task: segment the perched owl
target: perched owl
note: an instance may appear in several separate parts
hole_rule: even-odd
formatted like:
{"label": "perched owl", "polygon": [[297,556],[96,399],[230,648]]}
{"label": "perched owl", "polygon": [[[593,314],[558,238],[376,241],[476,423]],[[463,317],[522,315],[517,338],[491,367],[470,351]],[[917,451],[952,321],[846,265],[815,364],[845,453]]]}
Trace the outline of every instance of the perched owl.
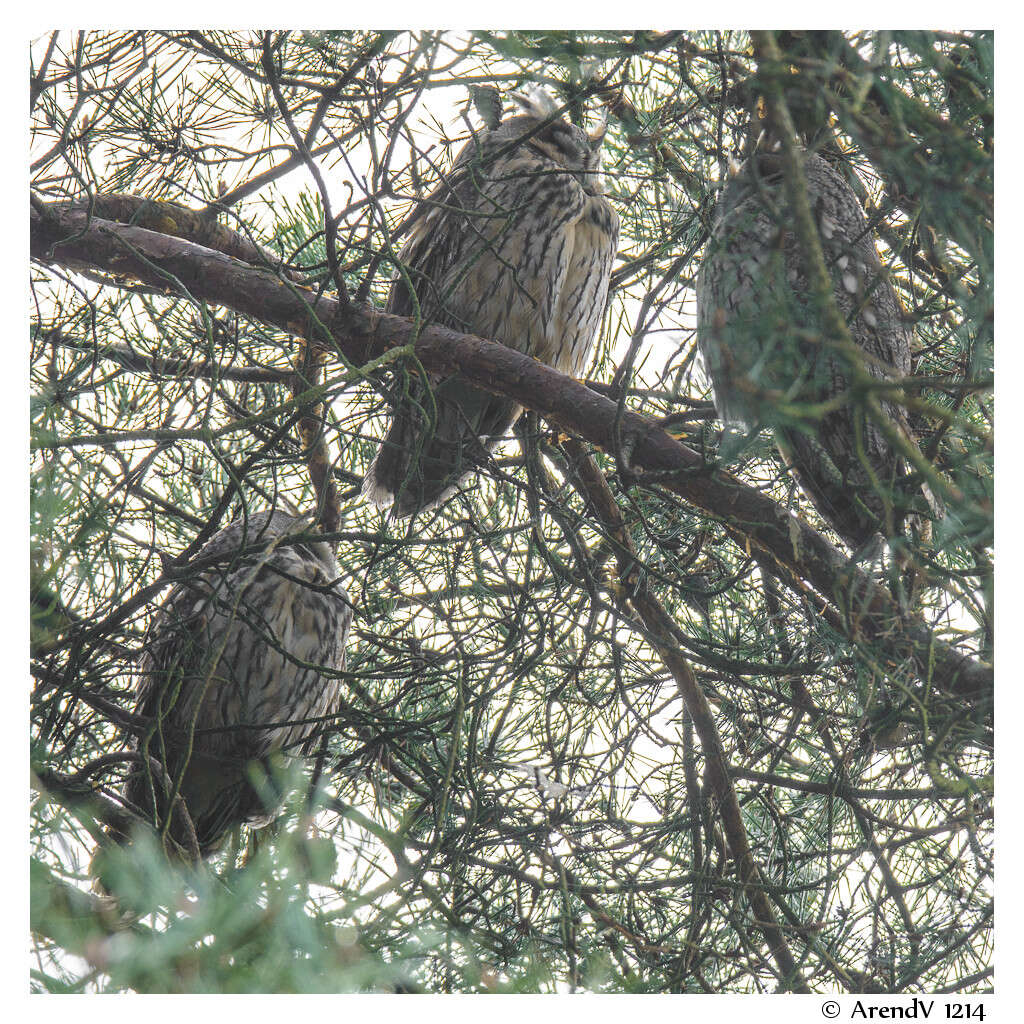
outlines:
{"label": "perched owl", "polygon": [[[808,282],[807,263],[792,227],[780,156],[771,152],[754,155],[725,186],[715,210],[711,235],[697,281],[698,345],[711,379],[719,417],[749,428],[763,423],[774,427],[779,448],[820,513],[855,551],[877,535],[893,536],[909,514],[939,514],[929,490],[910,476],[907,466],[849,388],[847,367],[840,355],[822,343],[822,328]],[[840,173],[820,156],[805,152],[803,163],[810,203],[833,284],[833,293],[869,373],[880,380],[898,379],[911,373],[911,333],[895,292],[881,264],[860,203]],[[896,430],[913,439],[904,409],[882,399],[882,411]],[[811,410],[813,417],[794,415]]]}
{"label": "perched owl", "polygon": [[[308,754],[339,707],[339,670],[344,669],[346,640],[352,614],[346,593],[336,582],[340,570],[328,545],[320,541],[289,542],[290,536],[310,530],[305,521],[276,510],[239,519],[213,537],[195,557],[211,565],[175,585],[152,623],[140,661],[137,682],[137,714],[153,719],[153,732],[134,746],[159,761],[184,800],[194,823],[201,856],[212,854],[235,825],[264,826],[275,816],[278,801],[258,792],[250,780],[264,773],[272,755]],[[125,799],[145,817],[163,827],[168,811],[168,792],[157,772],[147,775],[140,764],[126,782]],[[187,828],[175,813],[169,835],[188,850]]]}
{"label": "perched owl", "polygon": [[[386,308],[392,313],[420,318],[502,343],[571,375],[584,371],[603,311],[618,237],[618,216],[604,196],[600,167],[601,133],[591,137],[555,114],[550,96],[514,97],[522,112],[475,136],[461,151],[448,175],[424,203],[400,257],[409,279],[395,278]],[[456,374],[411,380],[407,393],[397,394],[392,423],[366,476],[362,492],[380,508],[391,506],[396,517],[405,517],[445,500],[478,460],[482,448],[497,443],[523,411],[513,400],[472,387]]]}

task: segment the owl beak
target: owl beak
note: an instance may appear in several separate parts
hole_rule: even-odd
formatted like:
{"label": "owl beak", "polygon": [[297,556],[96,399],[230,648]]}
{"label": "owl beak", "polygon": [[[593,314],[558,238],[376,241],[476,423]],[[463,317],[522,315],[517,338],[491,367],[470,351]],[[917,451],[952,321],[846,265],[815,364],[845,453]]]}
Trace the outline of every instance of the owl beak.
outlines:
{"label": "owl beak", "polygon": [[596,127],[587,133],[587,137],[590,144],[590,148],[594,151],[598,150],[601,146],[606,135],[608,123],[608,115],[607,110],[602,112],[602,116]]}

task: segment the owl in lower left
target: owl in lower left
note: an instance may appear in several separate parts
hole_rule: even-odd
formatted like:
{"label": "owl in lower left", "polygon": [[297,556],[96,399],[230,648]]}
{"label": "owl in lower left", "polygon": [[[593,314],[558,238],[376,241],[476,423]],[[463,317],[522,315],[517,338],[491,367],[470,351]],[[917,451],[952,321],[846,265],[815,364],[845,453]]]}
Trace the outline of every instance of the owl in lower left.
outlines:
{"label": "owl in lower left", "polygon": [[140,758],[125,784],[124,797],[131,811],[153,824],[188,852],[194,837],[201,858],[215,853],[235,826],[263,827],[276,817],[280,798],[270,775],[273,761],[311,754],[341,710],[341,680],[352,607],[338,580],[340,569],[328,544],[311,536],[308,523],[282,511],[264,511],[239,519],[213,537],[196,556],[197,569],[176,584],[153,620],[138,667],[136,714],[150,721],[150,730],[131,743]]}
{"label": "owl in lower left", "polygon": [[[576,377],[585,370],[606,302],[611,269],[617,250],[619,219],[603,192],[600,151],[605,129],[591,136],[559,116],[552,97],[540,93],[513,96],[520,110],[490,130],[477,133],[461,151],[448,174],[417,211],[387,303],[387,311],[497,341]],[[409,376],[395,397],[392,423],[364,479],[363,494],[399,519],[446,501],[463,477],[478,464],[480,454],[506,434],[523,410],[514,400],[477,388],[457,375]]]}

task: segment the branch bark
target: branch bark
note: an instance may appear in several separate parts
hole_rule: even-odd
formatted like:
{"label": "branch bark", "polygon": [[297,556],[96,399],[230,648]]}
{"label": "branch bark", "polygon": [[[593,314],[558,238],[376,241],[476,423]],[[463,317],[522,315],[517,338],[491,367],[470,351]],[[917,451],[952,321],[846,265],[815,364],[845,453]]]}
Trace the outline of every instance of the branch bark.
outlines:
{"label": "branch bark", "polygon": [[249,263],[279,269],[281,274],[293,281],[300,282],[305,278],[301,272],[284,266],[282,257],[259,245],[246,236],[226,227],[216,219],[217,209],[196,210],[168,200],[159,200],[127,194],[94,194],[88,202],[76,202],[68,206],[97,218],[148,229],[159,233],[189,240]]}
{"label": "branch bark", "polygon": [[643,416],[617,408],[616,403],[535,360],[498,343],[386,313],[363,303],[342,311],[337,301],[229,256],[179,238],[87,216],[83,211],[31,202],[31,254],[39,262],[101,271],[201,302],[222,305],[328,348],[345,364],[361,364],[396,347],[411,347],[428,372],[459,374],[475,386],[511,397],[567,433],[576,434],[614,455],[628,442],[630,466],[650,483],[657,484],[721,520],[734,539],[749,552],[753,546],[771,555],[785,577],[805,580],[837,607],[847,638],[864,647],[890,672],[911,668],[925,683],[971,701],[992,697],[993,667],[942,642],[919,617],[903,615],[891,595],[810,527],[758,491],[717,468]]}
{"label": "branch bark", "polygon": [[[317,503],[317,518],[326,534],[337,533],[340,525],[340,501],[337,487],[333,479],[330,455],[323,427],[327,410],[322,402],[311,406],[303,405],[297,428]],[[293,397],[298,401],[301,395],[314,386],[320,386],[323,382],[326,355],[324,351],[308,344],[305,339],[299,339],[298,350],[292,384]]]}

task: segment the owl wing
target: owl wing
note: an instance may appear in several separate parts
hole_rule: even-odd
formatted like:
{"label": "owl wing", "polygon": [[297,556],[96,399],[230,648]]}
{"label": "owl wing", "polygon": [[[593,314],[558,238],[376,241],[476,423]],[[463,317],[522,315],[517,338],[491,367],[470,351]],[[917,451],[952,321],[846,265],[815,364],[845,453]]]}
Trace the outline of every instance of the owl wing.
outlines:
{"label": "owl wing", "polygon": [[261,540],[270,540],[284,529],[284,513],[259,512],[246,520],[239,519],[220,531],[201,548],[194,559],[201,561],[223,556],[225,560],[176,583],[153,619],[139,660],[136,681],[136,713],[150,717],[168,718],[169,724],[181,728],[196,710],[188,682],[202,672],[209,659],[212,640],[211,623],[225,592],[241,584],[241,573],[232,553]]}
{"label": "owl wing", "polygon": [[[900,532],[903,519],[913,511],[937,510],[928,491],[907,481],[907,468],[880,425],[857,403],[848,403],[823,418],[816,432],[790,430],[786,439],[797,475],[817,506],[854,548],[865,543],[879,530],[888,535]],[[887,381],[910,375],[912,332],[893,286],[879,258],[873,236],[859,201],[837,169],[816,155],[805,159],[808,188],[826,262],[832,277],[834,298],[846,321],[851,337],[865,356],[863,365],[874,378]],[[843,394],[849,387],[849,371],[841,357],[831,353],[820,359],[822,377],[827,381],[824,397]],[[905,408],[881,395],[880,409],[890,425],[912,443],[916,443]],[[802,258],[793,247],[788,258],[793,266]]]}
{"label": "owl wing", "polygon": [[744,169],[726,184],[715,207],[711,234],[697,275],[697,345],[711,382],[718,416],[724,421],[750,428],[766,417],[762,392],[784,386],[784,376],[803,361],[778,352],[778,345],[787,343],[786,338],[778,338],[775,326],[779,323],[791,324],[797,311],[785,308],[791,293],[793,269],[785,266],[779,244],[782,215],[771,204],[771,188],[752,189],[749,170]]}
{"label": "owl wing", "polygon": [[897,295],[879,258],[874,239],[860,203],[838,170],[818,156],[810,155],[804,161],[810,199],[826,261],[832,276],[835,299],[846,320],[852,337],[868,358],[865,365],[872,374],[881,378],[908,375],[911,371],[911,348],[912,332],[903,312]]}
{"label": "owl wing", "polygon": [[[223,701],[204,700],[207,688],[219,686],[215,668],[222,662],[238,661],[240,645],[224,632],[226,618],[223,608],[243,582],[243,572],[231,554],[246,544],[278,532],[281,523],[265,512],[235,522],[216,534],[196,555],[197,561],[223,556],[225,560],[176,583],[151,623],[136,672],[136,714],[153,721],[151,735],[134,739],[132,746],[158,760],[172,781],[182,776],[181,789],[204,849],[214,837],[208,819],[211,807],[240,786],[242,757],[229,738],[219,755],[202,749],[216,744],[217,740],[195,737],[195,730],[224,725],[220,714],[210,715]],[[153,775],[156,799],[155,809],[149,779],[143,766],[135,766],[124,788],[127,801],[162,821],[168,811],[167,791]],[[179,828],[172,827],[172,834],[183,846],[187,843]]]}
{"label": "owl wing", "polygon": [[560,371],[579,377],[585,370],[605,308],[612,266],[617,252],[619,218],[610,204],[602,197],[590,195],[583,211],[573,226],[572,255],[558,301],[557,318],[554,337],[560,341],[549,358],[538,356]]}

